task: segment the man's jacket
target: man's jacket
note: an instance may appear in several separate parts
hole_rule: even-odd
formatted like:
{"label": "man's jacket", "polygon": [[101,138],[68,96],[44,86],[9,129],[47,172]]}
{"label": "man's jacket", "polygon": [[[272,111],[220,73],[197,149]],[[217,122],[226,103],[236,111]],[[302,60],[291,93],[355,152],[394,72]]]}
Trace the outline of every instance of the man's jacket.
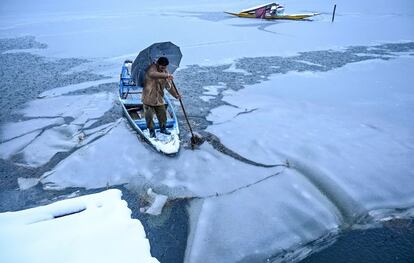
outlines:
{"label": "man's jacket", "polygon": [[166,88],[172,96],[176,97],[178,96],[174,89],[170,87],[167,82],[168,73],[166,71],[158,72],[156,64],[152,64],[147,70],[144,81],[144,87],[142,97],[142,102],[147,105],[152,106],[157,106],[164,105],[164,88]]}

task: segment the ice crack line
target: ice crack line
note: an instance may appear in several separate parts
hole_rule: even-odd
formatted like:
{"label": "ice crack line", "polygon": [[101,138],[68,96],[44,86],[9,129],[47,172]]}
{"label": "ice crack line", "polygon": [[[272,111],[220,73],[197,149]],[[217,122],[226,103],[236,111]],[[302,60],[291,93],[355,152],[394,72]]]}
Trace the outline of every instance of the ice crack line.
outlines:
{"label": "ice crack line", "polygon": [[190,196],[178,197],[175,199],[191,199],[189,200],[200,199],[198,200],[204,199],[217,198],[227,196],[235,193],[242,190],[246,189],[262,182],[279,175],[283,173],[285,169],[290,167],[287,165],[281,164],[278,166],[284,166],[284,168],[278,172],[269,175],[263,178],[251,183],[241,186],[229,191],[220,193],[216,192],[217,193],[203,196]]}
{"label": "ice crack line", "polygon": [[211,133],[205,131],[201,131],[203,132],[200,132],[202,136],[209,144],[213,146],[214,149],[237,160],[245,163],[251,165],[267,168],[279,167],[280,166],[289,167],[289,163],[287,160],[285,164],[265,164],[257,162],[256,162],[245,157],[244,157],[223,145],[218,137]]}
{"label": "ice crack line", "polygon": [[257,110],[258,110],[258,108],[254,108],[249,110],[247,109],[245,109],[245,111],[237,113],[235,117],[233,118],[235,118],[241,115],[251,113]]}
{"label": "ice crack line", "polygon": [[[0,139],[0,144],[9,142],[10,141],[20,138],[32,133],[40,131],[39,132],[39,134],[30,142],[25,146],[23,147],[25,147],[43,134],[46,130],[61,126],[63,124],[57,123],[59,124],[50,124],[46,126],[35,129],[28,131],[16,136],[6,139],[5,139],[1,141]],[[63,118],[59,116],[55,117],[41,117],[31,118],[28,120],[37,119],[45,119],[50,118],[48,119],[59,118]]]}
{"label": "ice crack line", "polygon": [[[241,115],[246,114],[252,113],[253,112],[259,109],[257,108],[255,108],[250,110],[246,109],[243,111],[236,114],[232,119],[235,119]],[[230,122],[232,120],[225,120],[227,121],[217,122],[211,125],[219,125]],[[240,108],[238,107],[234,106],[236,107],[234,108]]]}
{"label": "ice crack line", "polygon": [[[281,174],[284,170],[283,168],[282,170],[278,172],[267,176],[255,182],[242,186],[227,192],[219,193],[214,194],[205,196],[197,197],[195,198],[197,199],[201,199],[216,198],[225,196],[230,195],[239,191],[250,187],[260,183],[269,179],[273,177]],[[289,166],[284,166],[287,167]]]}

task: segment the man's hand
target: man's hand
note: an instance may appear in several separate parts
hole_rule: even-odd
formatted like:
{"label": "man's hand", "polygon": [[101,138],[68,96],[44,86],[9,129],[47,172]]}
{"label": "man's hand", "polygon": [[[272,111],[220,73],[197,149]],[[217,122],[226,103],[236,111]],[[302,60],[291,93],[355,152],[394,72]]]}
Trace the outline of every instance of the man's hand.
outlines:
{"label": "man's hand", "polygon": [[172,74],[168,74],[167,79],[168,80],[173,80],[174,78]]}

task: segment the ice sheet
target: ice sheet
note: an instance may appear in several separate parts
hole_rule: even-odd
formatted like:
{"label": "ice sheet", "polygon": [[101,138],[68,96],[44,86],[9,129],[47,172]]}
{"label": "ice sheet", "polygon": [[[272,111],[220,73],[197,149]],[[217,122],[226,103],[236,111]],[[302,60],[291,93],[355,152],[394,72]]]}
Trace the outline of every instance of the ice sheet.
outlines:
{"label": "ice sheet", "polygon": [[218,95],[219,91],[219,90],[225,88],[222,86],[205,86],[202,88],[206,91],[203,92],[203,94],[208,95]]}
{"label": "ice sheet", "polygon": [[[107,135],[76,151],[69,157],[60,162],[54,169],[44,174],[41,182],[45,184],[47,188],[52,188],[56,189],[73,186],[91,188],[105,187],[107,185],[112,185],[136,182],[149,182],[157,185],[164,183],[172,189],[167,194],[174,196],[174,188],[186,187],[185,193],[190,196],[197,195],[208,195],[228,191],[260,179],[272,172],[265,168],[256,167],[242,163],[216,151],[208,144],[202,145],[199,150],[193,151],[183,149],[175,159],[161,155],[153,150],[150,146],[144,144],[137,139],[137,134],[128,127],[126,121],[120,121]],[[114,160],[110,162],[102,162],[102,160]]]}
{"label": "ice sheet", "polygon": [[86,89],[90,87],[97,86],[101,84],[111,83],[119,81],[118,80],[118,78],[110,78],[108,79],[103,79],[101,80],[84,82],[79,84],[70,85],[49,90],[46,91],[42,93],[37,97],[41,98],[48,97],[53,97],[62,95],[79,90]]}
{"label": "ice sheet", "polygon": [[40,166],[46,163],[58,152],[64,152],[68,151],[73,148],[78,144],[78,140],[75,136],[76,132],[79,130],[79,126],[75,125],[65,125],[67,124],[49,129],[44,132],[34,140],[30,144],[26,146],[22,152],[24,157],[24,162],[23,164],[31,166]]}
{"label": "ice sheet", "polygon": [[95,119],[101,116],[112,107],[115,99],[115,94],[111,93],[98,93],[91,95],[85,95],[63,96],[39,99],[29,102],[27,106],[21,112],[26,117],[56,117],[60,116],[65,117],[71,117],[75,119],[72,123],[75,124],[83,124],[90,119]]}
{"label": "ice sheet", "polygon": [[[225,145],[242,155],[259,162],[276,163],[289,159],[295,166],[277,177],[254,184],[275,171],[245,164],[218,152],[206,143],[197,151],[183,150],[175,160],[160,156],[140,142],[124,123],[111,130],[107,135],[73,153],[42,178],[45,187],[58,188],[74,186],[92,188],[144,180],[173,198],[182,187],[179,195],[194,196],[210,196],[217,193],[220,197],[206,199],[191,227],[192,242],[188,243],[187,262],[221,262],[223,257],[230,262],[264,260],[279,252],[280,248],[293,249],[350,223],[372,210],[413,207],[413,94],[406,83],[412,83],[412,53],[404,59],[358,63],[324,73],[292,73],[274,76],[268,81],[237,91],[223,91],[224,99],[236,107],[224,106],[213,109],[208,118],[214,124],[207,129],[218,136]],[[224,2],[220,1],[176,1],[169,3],[159,0],[148,2],[128,1],[121,5],[112,1],[86,2],[78,0],[62,3],[48,1],[6,0],[3,5],[4,16],[0,17],[0,37],[11,37],[29,34],[36,36],[36,40],[48,44],[48,49],[38,50],[38,54],[55,57],[81,57],[94,58],[92,62],[80,69],[116,76],[124,59],[134,59],[139,51],[153,43],[167,40],[179,45],[184,55],[181,66],[232,64],[228,71],[241,72],[235,66],[235,59],[246,57],[289,56],[304,51],[339,49],[357,45],[370,46],[378,44],[413,41],[413,2],[409,0],[393,1],[338,1],[335,22],[331,24],[332,1],[311,2],[302,0],[284,2],[286,13],[320,12],[313,22],[293,21],[265,21],[227,16],[221,11],[236,11],[259,4],[255,1]],[[91,111],[86,115],[78,109],[87,108],[90,97],[76,97],[65,112],[53,112],[52,116],[66,116],[76,118],[75,124],[91,123],[87,119],[99,118],[104,111]],[[37,112],[34,116],[49,116],[48,103],[64,105],[68,96],[29,104],[29,110]],[[102,95],[108,104],[95,104],[106,110],[112,95]]]}
{"label": "ice sheet", "polygon": [[[210,126],[208,130],[219,136],[224,144],[250,158],[262,162],[267,162],[282,155],[294,161],[323,169],[326,176],[332,178],[357,200],[370,209],[398,205],[403,207],[413,205],[414,182],[410,179],[413,175],[414,137],[414,126],[410,120],[414,118],[414,96],[408,83],[412,82],[410,71],[414,62],[412,56],[388,61],[377,61],[352,64],[340,69],[320,74],[296,73],[274,76],[270,81],[249,87],[232,96],[223,98],[231,104],[241,107],[258,107],[259,109],[249,114],[243,114],[223,124]],[[217,115],[232,116],[225,110],[221,110]],[[262,136],[256,136],[259,129]]]}
{"label": "ice sheet", "polygon": [[18,183],[20,191],[21,190],[26,190],[38,184],[40,180],[37,178],[18,178]]}
{"label": "ice sheet", "polygon": [[0,255],[0,262],[92,262],[96,261],[103,262],[159,262],[150,255],[150,246],[143,227],[139,221],[131,218],[131,212],[128,208],[125,201],[121,200],[121,192],[117,190],[110,190],[96,194],[89,195],[61,201],[45,206],[14,212],[0,213],[0,244],[2,248]]}
{"label": "ice sheet", "polygon": [[266,262],[267,258],[301,244],[305,244],[318,236],[334,231],[341,223],[341,216],[334,206],[312,185],[302,176],[294,172],[287,172],[282,175],[271,179],[265,183],[258,184],[233,194],[218,198],[212,198],[204,200],[195,231],[194,241],[189,245],[188,257],[185,262],[217,262],[218,257],[223,262]]}
{"label": "ice sheet", "polygon": [[6,141],[16,137],[21,136],[27,133],[44,128],[51,125],[60,125],[64,123],[64,119],[59,117],[57,118],[38,118],[29,120],[13,122],[14,123],[6,123],[2,125],[1,134],[2,141]]}
{"label": "ice sheet", "polygon": [[[153,43],[168,40],[179,45],[184,55],[182,65],[230,63],[236,58],[278,55],[291,55],[300,51],[319,50],[356,45],[367,45],[412,39],[411,17],[414,9],[411,1],[397,1],[390,5],[388,1],[366,1],[362,4],[358,2],[341,0],[337,1],[311,2],[303,0],[284,2],[286,13],[316,12],[321,13],[312,23],[300,21],[266,21],[236,18],[226,14],[222,11],[238,11],[248,6],[257,4],[257,1],[230,2],[216,1],[200,1],[196,3],[186,0],[165,3],[160,1],[142,2],[128,1],[119,6],[112,1],[86,4],[79,0],[74,0],[66,5],[56,4],[49,1],[41,1],[35,5],[28,0],[6,1],[3,11],[4,15],[0,21],[3,29],[0,33],[0,37],[11,37],[29,33],[36,36],[37,40],[48,44],[48,49],[40,50],[39,54],[64,57],[84,57],[103,58],[104,69],[97,63],[93,70],[116,74],[123,59],[134,59],[138,52]],[[338,4],[335,22],[331,24],[331,16],[334,4]],[[378,25],[385,23],[389,31]],[[151,21],[151,27],[143,26],[148,22]],[[138,26],[140,34],[134,33]],[[109,34],[112,41],[106,40]],[[153,34],[154,30],[161,34]],[[108,59],[113,58],[112,64]]]}
{"label": "ice sheet", "polygon": [[0,157],[3,159],[9,159],[9,158],[22,150],[34,140],[40,133],[40,131],[36,132],[32,132],[22,136],[10,141],[0,144]]}
{"label": "ice sheet", "polygon": [[[106,93],[97,93],[99,94],[76,96],[60,96],[39,99],[29,102],[25,108],[20,111],[26,118],[33,118],[29,120],[13,123],[7,123],[2,126],[2,137],[7,141],[1,144],[0,154],[3,159],[7,159],[18,153],[23,153],[23,160],[18,163],[36,167],[46,164],[57,152],[65,152],[69,151],[75,147],[86,143],[105,132],[105,127],[101,127],[92,134],[93,131],[88,131],[84,135],[79,133],[87,122],[89,127],[100,118],[107,111],[112,108],[114,101],[114,94]],[[64,118],[73,118],[69,124],[64,124]],[[82,140],[88,135],[85,141]]]}

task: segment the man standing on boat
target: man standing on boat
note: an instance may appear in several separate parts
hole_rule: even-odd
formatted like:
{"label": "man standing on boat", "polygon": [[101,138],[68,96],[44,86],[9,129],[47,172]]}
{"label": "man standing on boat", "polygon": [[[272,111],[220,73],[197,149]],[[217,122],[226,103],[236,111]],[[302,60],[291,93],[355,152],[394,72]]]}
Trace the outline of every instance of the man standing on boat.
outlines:
{"label": "man standing on boat", "polygon": [[156,137],[155,129],[153,119],[154,114],[156,115],[160,126],[160,132],[167,135],[170,135],[170,133],[166,128],[167,115],[165,103],[163,98],[164,96],[164,88],[166,88],[171,95],[179,100],[180,96],[169,84],[168,86],[168,81],[173,80],[173,76],[167,72],[167,67],[170,61],[165,57],[160,57],[155,64],[150,65],[147,70],[145,76],[144,83],[144,87],[142,95],[142,101],[144,105],[144,108],[146,123],[150,133],[151,139]]}

